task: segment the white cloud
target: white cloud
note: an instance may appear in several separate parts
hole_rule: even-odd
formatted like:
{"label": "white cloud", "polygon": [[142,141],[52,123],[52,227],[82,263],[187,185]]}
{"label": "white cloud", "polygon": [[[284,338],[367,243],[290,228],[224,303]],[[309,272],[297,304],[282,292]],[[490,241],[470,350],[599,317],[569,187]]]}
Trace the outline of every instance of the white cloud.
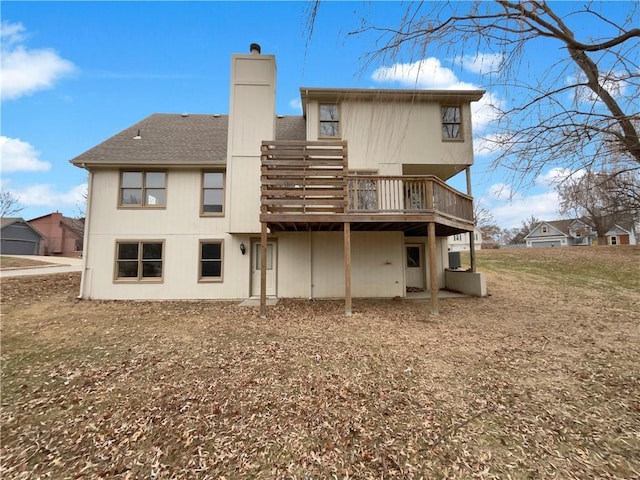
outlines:
{"label": "white cloud", "polygon": [[26,37],[26,30],[24,26],[20,23],[11,23],[5,20],[6,21],[2,21],[0,28],[0,37],[4,46],[11,45],[24,41]]}
{"label": "white cloud", "polygon": [[460,64],[464,69],[473,73],[482,74],[489,74],[497,71],[502,66],[504,59],[504,55],[499,53],[479,53],[475,55],[465,55],[455,58],[454,61]]}
{"label": "white cloud", "polygon": [[472,119],[472,125],[475,133],[479,133],[492,123],[497,120],[504,105],[504,101],[500,99],[494,94],[490,92],[486,92],[482,98],[477,102],[471,103]]}
{"label": "white cloud", "polygon": [[448,68],[442,66],[440,60],[432,57],[410,63],[400,63],[387,67],[380,67],[373,72],[372,79],[377,82],[384,83],[396,82],[408,87],[417,88],[446,89],[474,89],[475,87],[468,83],[460,82],[453,71]]}
{"label": "white cloud", "polygon": [[300,112],[302,111],[302,104],[300,98],[295,98],[291,100],[290,100],[288,106],[293,110]]}
{"label": "white cloud", "polygon": [[1,159],[0,168],[3,174],[22,171],[48,171],[51,167],[50,163],[37,159],[40,153],[30,144],[19,139],[0,136],[0,155]]}
{"label": "white cloud", "polygon": [[53,49],[41,49],[29,50],[19,43],[25,39],[24,28],[21,24],[14,24],[4,21],[1,26],[2,48],[2,55],[0,72],[1,96],[2,100],[13,99],[32,94],[40,90],[52,88],[59,79],[74,72],[76,68],[73,63],[62,58]]}
{"label": "white cloud", "polygon": [[[480,88],[472,83],[461,81],[451,69],[442,66],[441,62],[436,58],[431,57],[411,63],[400,63],[387,67],[380,67],[374,71],[371,77],[377,83],[398,83],[404,87],[447,90],[474,90]],[[504,102],[495,94],[487,92],[480,101],[471,103],[473,128],[476,133],[481,131],[496,119]]]}
{"label": "white cloud", "polygon": [[481,137],[477,137],[473,139],[474,155],[482,157],[499,153],[502,149],[503,144],[502,143],[499,134],[491,134]]}
{"label": "white cloud", "polygon": [[54,191],[54,185],[48,184],[37,184],[28,186],[20,190],[13,190],[12,192],[19,200],[21,204],[27,207],[45,207],[57,210],[61,210],[70,207],[78,207],[85,204],[84,196],[87,190],[87,184],[81,184],[76,186],[65,192]]}
{"label": "white cloud", "polygon": [[560,178],[565,172],[560,169],[552,169],[535,179],[535,183],[538,187],[538,192],[525,194],[514,190],[511,185],[503,183],[496,183],[487,188],[484,193],[477,197],[477,201],[493,215],[498,225],[504,228],[510,228],[521,227],[523,221],[533,216],[541,220],[555,220],[561,218],[558,208],[560,203],[559,196],[554,187],[553,179]]}
{"label": "white cloud", "polygon": [[[625,71],[610,71],[600,73],[599,80],[600,85],[611,95],[618,98],[623,97],[627,94],[627,90],[630,85],[629,76]],[[573,92],[576,101],[592,103],[602,101],[593,90],[586,86],[580,84]],[[566,85],[572,85],[582,83],[586,83],[586,78],[583,73],[578,75],[571,75],[566,78]]]}
{"label": "white cloud", "polygon": [[561,183],[569,178],[580,178],[586,173],[584,170],[572,171],[566,168],[555,167],[537,177],[535,180],[536,184],[543,187],[550,187],[554,188]]}
{"label": "white cloud", "polygon": [[508,202],[490,209],[500,226],[509,228],[520,227],[523,221],[533,216],[541,220],[554,220],[559,218],[558,206],[559,204],[558,194],[553,191],[548,191],[542,193],[528,196],[515,198]]}
{"label": "white cloud", "polygon": [[486,195],[493,200],[493,199],[502,200],[509,200],[514,196],[514,192],[511,186],[507,184],[501,183],[497,183],[490,186],[487,190]]}

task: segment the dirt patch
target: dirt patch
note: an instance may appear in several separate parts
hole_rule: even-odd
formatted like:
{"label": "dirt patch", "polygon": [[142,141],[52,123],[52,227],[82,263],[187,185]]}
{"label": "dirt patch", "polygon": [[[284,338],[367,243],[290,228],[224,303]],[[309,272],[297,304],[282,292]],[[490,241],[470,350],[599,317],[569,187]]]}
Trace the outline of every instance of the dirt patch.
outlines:
{"label": "dirt patch", "polygon": [[[353,317],[345,317],[342,301],[283,301],[268,310],[267,320],[257,318],[257,310],[226,302],[134,302],[77,301],[79,274],[2,279],[2,478],[22,478],[314,478],[635,478],[640,473],[640,295],[634,286],[638,249],[600,249],[554,251],[490,252],[478,255],[478,268],[487,272],[490,298],[442,299],[440,316],[428,317],[428,301],[355,300]],[[564,272],[576,276],[586,261],[598,266],[614,263],[596,278],[562,282]],[[629,276],[627,284],[618,278],[621,270]]]}

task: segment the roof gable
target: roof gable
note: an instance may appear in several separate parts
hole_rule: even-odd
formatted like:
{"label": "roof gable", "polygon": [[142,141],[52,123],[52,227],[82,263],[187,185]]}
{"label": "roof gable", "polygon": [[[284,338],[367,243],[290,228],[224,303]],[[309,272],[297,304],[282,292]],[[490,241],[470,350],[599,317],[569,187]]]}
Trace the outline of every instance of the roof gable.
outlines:
{"label": "roof gable", "polygon": [[623,235],[630,234],[631,232],[625,228],[624,228],[618,224],[616,224],[608,230],[605,234],[605,236],[614,236],[622,234]]}
{"label": "roof gable", "polygon": [[31,225],[21,217],[11,218],[6,217],[2,217],[0,223],[0,228],[3,229],[17,224],[21,227],[26,227],[32,231],[42,239],[45,237],[35,228]]}
{"label": "roof gable", "polygon": [[[555,236],[569,236],[561,229],[568,228],[569,224],[572,221],[568,221],[560,221],[548,222],[544,221],[535,226],[529,234],[525,236],[525,239],[530,238],[550,237]],[[547,227],[547,232],[543,232],[543,227]],[[559,222],[566,222],[566,226],[562,223]]]}

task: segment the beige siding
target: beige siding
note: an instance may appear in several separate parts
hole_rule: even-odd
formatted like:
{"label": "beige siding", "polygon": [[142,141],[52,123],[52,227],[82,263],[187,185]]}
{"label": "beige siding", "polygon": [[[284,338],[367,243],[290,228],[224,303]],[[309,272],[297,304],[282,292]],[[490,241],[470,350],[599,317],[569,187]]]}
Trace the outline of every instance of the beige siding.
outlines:
{"label": "beige siding", "polygon": [[[395,103],[389,102],[369,103],[344,101],[340,104],[341,138],[349,142],[349,169],[372,169],[390,172],[394,170],[390,165],[456,165],[462,167],[473,164],[473,147],[471,139],[471,117],[469,104],[462,105],[463,135],[465,141],[442,141],[440,103]],[[318,140],[318,102],[312,100],[307,107],[307,135],[309,140]]]}
{"label": "beige siding", "polygon": [[[225,218],[200,217],[199,212],[201,173],[196,169],[188,171],[169,171],[167,177],[167,206],[163,209],[117,209],[118,171],[97,171],[93,173],[89,235],[87,239],[86,276],[83,285],[83,297],[99,299],[229,299],[244,298],[250,295],[251,251],[242,256],[239,246],[242,241],[248,249],[255,234],[234,235],[227,233]],[[344,294],[343,232],[305,232],[301,233],[283,233],[273,236],[277,241],[277,292],[279,297],[306,298],[341,298]],[[404,238],[402,232],[352,232],[352,291],[354,297],[383,297],[404,296]],[[122,283],[114,281],[115,259],[115,245],[118,240],[159,240],[164,242],[164,278],[162,283]],[[198,283],[198,244],[203,239],[221,239],[224,243],[223,282],[217,283]],[[444,269],[447,265],[446,239],[439,238],[437,245],[439,286],[444,287]],[[426,237],[410,238],[411,243],[426,243]]]}
{"label": "beige siding", "polygon": [[231,233],[258,233],[262,229],[259,221],[261,188],[260,177],[260,159],[256,157],[233,157],[233,166],[228,169],[226,196],[229,214],[227,230]]}
{"label": "beige siding", "polygon": [[271,55],[232,55],[229,116],[230,120],[228,136],[229,149],[227,157],[228,193],[228,231],[232,233],[256,233],[260,231],[259,215],[260,187],[260,166],[261,144],[262,140],[273,140],[275,129],[275,98],[276,70],[275,57]]}
{"label": "beige siding", "polygon": [[[117,196],[119,172],[99,170],[93,173],[92,186],[90,221],[86,262],[87,274],[83,287],[83,296],[90,298],[111,299],[147,298],[152,299],[207,298],[245,298],[249,292],[249,255],[241,255],[239,246],[242,241],[249,246],[249,236],[233,236],[226,233],[225,219],[221,217],[203,217],[199,216],[200,202],[201,174],[199,170],[181,171],[169,171],[167,177],[167,206],[163,209],[117,209]],[[164,240],[164,280],[161,284],[140,282],[134,284],[114,282],[115,256],[115,245],[118,240]],[[198,283],[198,242],[205,239],[219,239],[224,241],[223,283]]]}
{"label": "beige siding", "polygon": [[[314,232],[310,235],[306,233],[278,234],[279,253],[278,295],[283,297],[304,298],[340,298],[344,296],[344,238],[342,232]],[[385,297],[402,296],[404,288],[403,271],[403,235],[399,232],[352,232],[352,292],[354,297]]]}

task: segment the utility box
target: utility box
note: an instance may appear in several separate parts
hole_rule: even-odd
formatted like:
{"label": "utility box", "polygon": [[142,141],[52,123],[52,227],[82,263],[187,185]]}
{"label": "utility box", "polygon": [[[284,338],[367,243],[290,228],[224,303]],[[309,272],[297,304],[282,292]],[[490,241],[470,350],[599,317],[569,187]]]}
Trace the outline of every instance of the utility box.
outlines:
{"label": "utility box", "polygon": [[461,266],[461,259],[460,252],[448,252],[449,266],[449,268],[454,269],[460,268]]}

